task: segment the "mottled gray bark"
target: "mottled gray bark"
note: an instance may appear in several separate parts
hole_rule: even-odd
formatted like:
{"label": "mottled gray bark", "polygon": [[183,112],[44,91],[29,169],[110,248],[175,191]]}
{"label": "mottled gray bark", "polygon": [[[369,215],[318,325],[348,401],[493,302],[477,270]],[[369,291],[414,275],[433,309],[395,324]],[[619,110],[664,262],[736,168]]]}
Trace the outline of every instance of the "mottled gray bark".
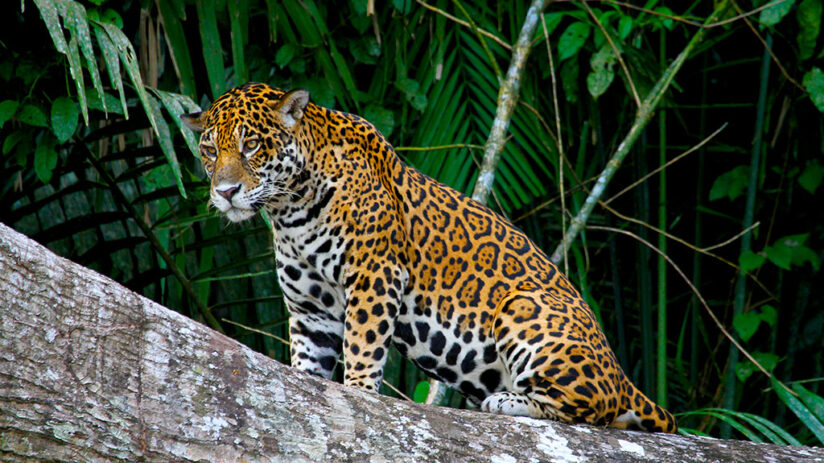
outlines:
{"label": "mottled gray bark", "polygon": [[742,442],[612,430],[419,405],[373,395],[299,372],[252,351],[237,342],[134,293],[103,276],[58,256],[0,223],[0,427],[0,461],[30,461],[247,461],[502,462],[793,461],[824,461],[824,449],[780,447]]}

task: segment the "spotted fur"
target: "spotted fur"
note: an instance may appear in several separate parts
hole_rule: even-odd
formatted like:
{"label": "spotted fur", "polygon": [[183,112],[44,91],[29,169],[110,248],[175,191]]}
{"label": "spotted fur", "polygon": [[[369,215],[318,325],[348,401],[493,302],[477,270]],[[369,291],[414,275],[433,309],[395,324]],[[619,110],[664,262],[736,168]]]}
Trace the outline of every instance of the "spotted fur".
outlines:
{"label": "spotted fur", "polygon": [[360,117],[316,106],[303,89],[286,93],[264,84],[252,83],[227,91],[205,112],[182,116],[189,126],[202,132],[200,150],[205,170],[211,178],[211,202],[232,221],[246,220],[265,208],[272,221],[279,279],[290,314],[291,356],[293,366],[330,378],[342,353],[345,384],[373,391],[379,389],[390,343],[431,376],[455,388],[484,411],[673,433],[677,427],[672,415],[640,393],[625,376],[585,300],[545,254],[512,224],[481,204],[403,164],[385,138],[371,124]]}

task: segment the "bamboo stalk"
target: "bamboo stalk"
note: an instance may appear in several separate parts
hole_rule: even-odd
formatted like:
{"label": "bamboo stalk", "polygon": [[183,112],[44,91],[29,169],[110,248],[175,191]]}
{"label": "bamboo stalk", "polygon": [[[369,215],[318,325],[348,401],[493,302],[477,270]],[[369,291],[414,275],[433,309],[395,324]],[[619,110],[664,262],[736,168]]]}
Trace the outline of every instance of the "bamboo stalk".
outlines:
{"label": "bamboo stalk", "polygon": [[[659,405],[667,408],[667,284],[667,263],[663,257],[667,252],[667,237],[663,234],[658,234],[658,247],[663,254],[657,257],[658,300],[657,305],[658,314],[656,335],[657,339],[656,380],[656,398]],[[658,229],[667,230],[667,172],[665,168],[659,175],[658,210]],[[666,110],[662,109],[659,113],[659,165],[663,166],[667,163],[666,134]],[[659,63],[664,63],[666,59],[666,36],[665,29],[661,29],[660,36]]]}
{"label": "bamboo stalk", "polygon": [[[703,39],[707,29],[701,28],[695,34],[690,41],[662,75],[650,92],[644,99],[636,114],[636,119],[632,126],[599,176],[594,187],[576,216],[571,221],[570,226],[565,234],[561,243],[557,246],[550,259],[557,265],[562,257],[563,249],[568,248],[578,235],[585,225],[594,207],[605,191],[608,184],[628,154],[630,149],[650,120],[660,101],[689,55]],[[716,7],[712,14],[705,20],[705,24],[713,23],[727,7],[728,1],[722,1]]]}
{"label": "bamboo stalk", "polygon": [[[761,155],[762,137],[767,102],[766,97],[769,78],[770,56],[770,50],[772,43],[772,36],[768,32],[766,40],[766,47],[763,52],[759,91],[756,109],[756,118],[754,130],[754,137],[745,207],[743,221],[743,228],[748,229],[754,221],[755,200],[758,184],[759,163]],[[723,406],[728,409],[735,409],[736,389],[737,378],[735,373],[739,355],[739,351],[733,344],[730,348],[725,380]],[[746,273],[739,269],[736,279],[733,309],[733,317],[743,313],[746,303]],[[741,254],[751,249],[752,232],[744,234],[741,239]],[[731,427],[725,423],[721,427],[721,438],[728,438],[731,434]]]}

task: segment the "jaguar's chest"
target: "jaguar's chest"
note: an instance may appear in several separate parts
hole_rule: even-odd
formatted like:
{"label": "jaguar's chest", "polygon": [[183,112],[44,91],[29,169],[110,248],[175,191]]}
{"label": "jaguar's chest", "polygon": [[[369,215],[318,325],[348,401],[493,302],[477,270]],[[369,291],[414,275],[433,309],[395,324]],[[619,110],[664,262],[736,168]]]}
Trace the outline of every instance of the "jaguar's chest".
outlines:
{"label": "jaguar's chest", "polygon": [[291,228],[275,228],[274,238],[279,282],[285,297],[290,303],[291,310],[311,314],[327,312],[337,319],[342,320],[345,304],[345,290],[340,281],[347,243],[345,238],[336,234],[329,228],[310,225]]}

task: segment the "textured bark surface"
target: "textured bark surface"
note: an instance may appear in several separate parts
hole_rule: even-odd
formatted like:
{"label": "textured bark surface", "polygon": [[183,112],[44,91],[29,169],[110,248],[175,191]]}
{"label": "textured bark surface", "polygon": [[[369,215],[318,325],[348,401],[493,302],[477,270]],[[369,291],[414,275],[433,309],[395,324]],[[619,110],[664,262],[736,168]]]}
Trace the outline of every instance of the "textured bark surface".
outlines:
{"label": "textured bark surface", "polygon": [[366,393],[299,372],[252,351],[234,341],[134,293],[103,276],[58,256],[0,223],[0,447],[1,461],[235,461],[514,462],[623,462],[824,461],[824,449],[783,447],[753,443],[612,430],[418,405]]}

